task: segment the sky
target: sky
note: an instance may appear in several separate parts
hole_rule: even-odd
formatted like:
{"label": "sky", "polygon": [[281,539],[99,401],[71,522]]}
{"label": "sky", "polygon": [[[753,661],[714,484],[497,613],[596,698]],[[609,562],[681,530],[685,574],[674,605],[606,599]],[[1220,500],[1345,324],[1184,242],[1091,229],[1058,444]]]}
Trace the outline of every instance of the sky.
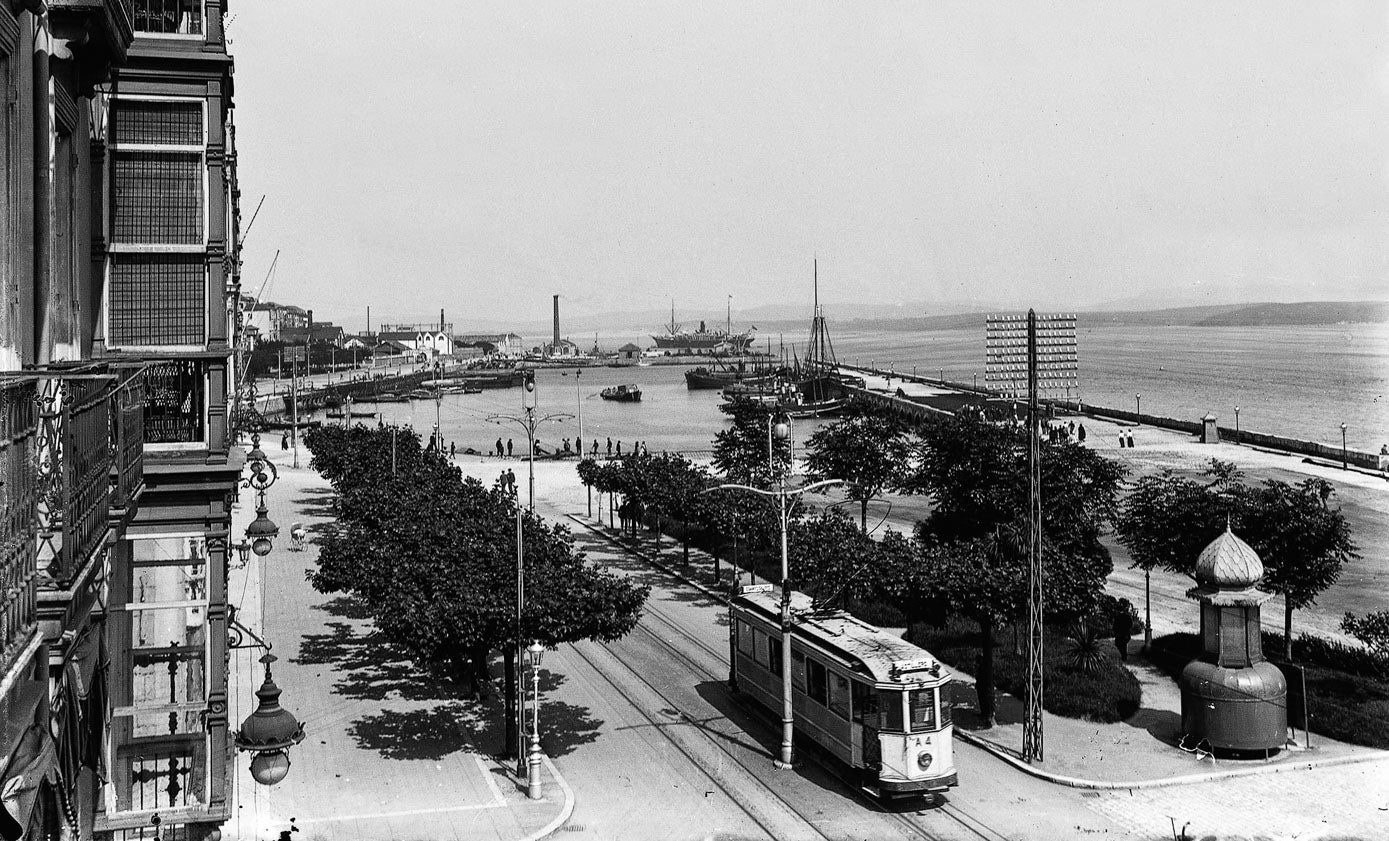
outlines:
{"label": "sky", "polygon": [[822,304],[898,304],[909,313],[1036,306],[1040,309],[1140,308],[1245,301],[1364,300],[1389,298],[1389,8],[1385,3],[1166,2],[670,2],[423,0],[398,5],[349,0],[237,0],[230,16],[243,225],[266,196],[244,246],[243,287],[262,298],[313,308],[317,318],[361,330],[370,306],[373,324],[436,320],[442,307],[452,323],[546,320],[555,293],[569,315],[675,308],[693,319],[767,305],[810,307],[812,260],[817,260]]}

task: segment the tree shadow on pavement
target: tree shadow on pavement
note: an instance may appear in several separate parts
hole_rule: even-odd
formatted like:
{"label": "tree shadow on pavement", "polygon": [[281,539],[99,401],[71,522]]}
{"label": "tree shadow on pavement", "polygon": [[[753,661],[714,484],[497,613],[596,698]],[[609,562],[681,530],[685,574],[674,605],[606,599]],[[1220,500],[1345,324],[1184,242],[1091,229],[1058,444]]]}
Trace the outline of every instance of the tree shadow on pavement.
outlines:
{"label": "tree shadow on pavement", "polygon": [[[435,675],[400,656],[373,631],[368,610],[355,598],[339,597],[312,607],[336,618],[324,622],[324,633],[303,635],[297,655],[289,661],[299,666],[324,668],[315,677],[334,676],[333,693],[346,698],[404,705],[435,701],[443,703],[411,709],[387,709],[355,719],[347,728],[360,747],[376,751],[389,760],[437,759],[463,749],[492,754],[504,749],[504,694],[495,690],[480,698],[469,697],[463,687]],[[541,741],[548,755],[560,756],[597,739],[603,721],[592,716],[589,708],[550,699],[567,678],[557,672],[541,670]]]}

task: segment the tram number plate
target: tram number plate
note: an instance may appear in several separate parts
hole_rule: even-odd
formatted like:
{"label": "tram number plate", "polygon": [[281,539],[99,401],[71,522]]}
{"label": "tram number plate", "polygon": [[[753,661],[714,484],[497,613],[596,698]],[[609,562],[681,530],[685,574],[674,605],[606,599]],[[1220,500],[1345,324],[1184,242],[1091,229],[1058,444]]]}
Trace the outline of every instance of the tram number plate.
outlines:
{"label": "tram number plate", "polygon": [[925,736],[916,736],[912,738],[911,745],[916,747],[933,744],[931,736],[927,735]]}

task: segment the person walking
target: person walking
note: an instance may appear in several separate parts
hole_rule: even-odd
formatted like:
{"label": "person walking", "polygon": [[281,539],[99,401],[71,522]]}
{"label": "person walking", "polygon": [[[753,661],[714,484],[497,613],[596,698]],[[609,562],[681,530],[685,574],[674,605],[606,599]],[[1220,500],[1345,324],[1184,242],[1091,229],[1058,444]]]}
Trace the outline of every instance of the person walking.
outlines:
{"label": "person walking", "polygon": [[513,443],[512,439],[508,438],[506,442],[506,454],[509,458],[513,452]]}
{"label": "person walking", "polygon": [[1080,423],[1077,427],[1077,438],[1079,442],[1083,444],[1086,439],[1086,432],[1083,423]]}
{"label": "person walking", "polygon": [[282,434],[282,450],[289,450],[288,432]]}
{"label": "person walking", "polygon": [[456,458],[456,442],[450,442],[450,460]]}
{"label": "person walking", "polygon": [[599,443],[596,437],[593,441],[592,452],[592,457],[596,459],[599,449]]}
{"label": "person walking", "polygon": [[1142,628],[1136,609],[1127,598],[1120,598],[1116,604],[1112,617],[1112,629],[1116,648],[1122,661],[1127,661],[1128,645],[1134,633]]}
{"label": "person walking", "polygon": [[616,454],[620,459],[622,452],[621,447],[621,443],[620,438],[616,444]]}
{"label": "person walking", "polygon": [[1127,440],[1127,445],[1130,449],[1134,448],[1134,441],[1132,431],[1128,431],[1126,434]]}
{"label": "person walking", "polygon": [[502,456],[504,452],[504,446],[501,438],[499,437],[496,441],[495,446],[498,458]]}
{"label": "person walking", "polygon": [[607,454],[610,458],[613,454],[613,441],[610,436],[607,440]]}

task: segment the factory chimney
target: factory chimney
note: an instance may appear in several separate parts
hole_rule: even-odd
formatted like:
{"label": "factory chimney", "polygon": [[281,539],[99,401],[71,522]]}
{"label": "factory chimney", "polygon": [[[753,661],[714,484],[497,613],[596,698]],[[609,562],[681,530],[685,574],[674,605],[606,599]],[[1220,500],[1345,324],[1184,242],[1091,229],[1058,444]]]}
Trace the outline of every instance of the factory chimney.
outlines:
{"label": "factory chimney", "polygon": [[443,308],[441,308],[440,312],[439,331],[442,333],[445,329],[445,312]]}
{"label": "factory chimney", "polygon": [[553,298],[553,345],[558,347],[560,343],[560,316],[559,301],[560,297],[557,293]]}

